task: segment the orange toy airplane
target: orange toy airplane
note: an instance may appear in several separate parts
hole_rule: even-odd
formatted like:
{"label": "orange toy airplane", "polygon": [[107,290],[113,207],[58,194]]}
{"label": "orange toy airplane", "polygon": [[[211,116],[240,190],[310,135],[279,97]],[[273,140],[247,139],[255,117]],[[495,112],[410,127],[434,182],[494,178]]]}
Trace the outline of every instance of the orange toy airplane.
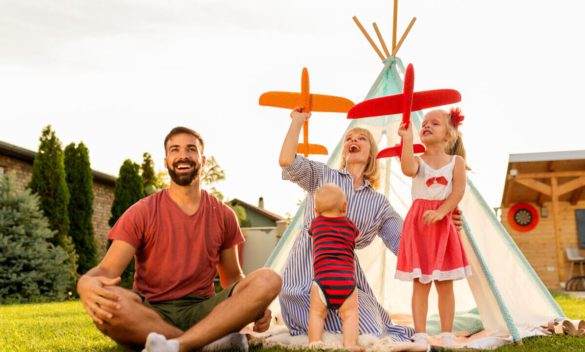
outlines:
{"label": "orange toy airplane", "polygon": [[[263,106],[269,106],[292,109],[298,107],[302,107],[303,112],[311,113],[312,111],[319,112],[337,112],[344,113],[349,111],[355,104],[351,101],[341,97],[325,95],[315,94],[310,93],[308,70],[303,67],[301,83],[301,93],[273,91],[262,94],[259,99],[259,104]],[[310,154],[328,155],[327,149],[324,146],[316,144],[309,144],[309,125],[308,120],[304,122],[303,131],[303,143],[299,143],[297,152],[302,154],[306,157]]]}

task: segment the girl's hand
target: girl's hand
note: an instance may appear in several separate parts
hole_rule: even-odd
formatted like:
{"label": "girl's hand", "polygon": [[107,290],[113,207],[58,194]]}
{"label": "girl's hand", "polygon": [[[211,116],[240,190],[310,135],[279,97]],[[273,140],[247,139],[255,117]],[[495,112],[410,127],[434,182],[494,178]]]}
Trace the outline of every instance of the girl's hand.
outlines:
{"label": "girl's hand", "polygon": [[297,107],[292,110],[290,115],[291,119],[296,122],[303,123],[308,120],[311,116],[311,114],[309,113],[303,112],[303,108],[301,107]]}
{"label": "girl's hand", "polygon": [[408,123],[408,128],[405,127],[406,123],[402,122],[398,131],[398,135],[402,138],[404,139],[407,138],[411,138],[411,140],[413,136],[412,133],[412,123]]}
{"label": "girl's hand", "polygon": [[426,225],[427,224],[431,224],[442,220],[445,216],[445,214],[443,214],[439,211],[437,210],[429,210],[423,213],[423,219]]}

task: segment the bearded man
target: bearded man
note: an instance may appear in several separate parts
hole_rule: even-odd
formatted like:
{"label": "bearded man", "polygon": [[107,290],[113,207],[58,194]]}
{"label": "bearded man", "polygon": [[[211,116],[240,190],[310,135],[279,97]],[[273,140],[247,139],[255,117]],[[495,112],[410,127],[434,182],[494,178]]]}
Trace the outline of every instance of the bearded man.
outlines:
{"label": "bearded man", "polygon": [[[266,308],[278,294],[281,286],[280,276],[269,269],[260,269],[244,277],[238,259],[237,245],[244,241],[236,216],[231,209],[200,187],[200,175],[205,162],[203,138],[196,132],[186,127],[176,127],[169,132],[164,141],[166,166],[171,178],[171,186],[139,201],[123,214],[108,234],[112,243],[101,262],[80,278],[76,288],[85,309],[100,331],[121,344],[144,346],[149,335],[149,350],[156,350],[157,343],[168,344],[169,350],[188,350],[202,347],[253,322],[255,330],[260,332],[268,330],[272,313]],[[121,274],[134,257],[135,263],[135,274],[133,291],[116,286]],[[223,291],[215,295],[213,280],[218,270]]]}

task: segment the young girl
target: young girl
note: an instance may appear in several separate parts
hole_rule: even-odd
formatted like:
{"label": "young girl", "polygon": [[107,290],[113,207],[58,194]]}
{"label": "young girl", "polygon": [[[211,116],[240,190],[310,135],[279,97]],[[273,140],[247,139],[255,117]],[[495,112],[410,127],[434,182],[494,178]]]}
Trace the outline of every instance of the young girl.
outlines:
{"label": "young girl", "polygon": [[416,343],[427,345],[426,324],[428,305],[428,296],[433,281],[438,293],[439,314],[441,323],[441,339],[444,346],[452,345],[455,341],[452,332],[455,303],[453,288],[453,280],[464,278],[472,274],[457,230],[453,223],[451,215],[464,194],[466,182],[465,153],[458,128],[463,118],[458,108],[450,111],[434,110],[425,115],[420,132],[420,138],[427,150],[419,157],[413,156],[413,136],[411,124],[406,128],[403,123],[398,132],[403,140],[401,167],[404,174],[413,178],[412,187],[413,203],[404,222],[402,236],[399,248],[396,278],[407,281],[413,281],[412,307],[415,332],[413,339]]}

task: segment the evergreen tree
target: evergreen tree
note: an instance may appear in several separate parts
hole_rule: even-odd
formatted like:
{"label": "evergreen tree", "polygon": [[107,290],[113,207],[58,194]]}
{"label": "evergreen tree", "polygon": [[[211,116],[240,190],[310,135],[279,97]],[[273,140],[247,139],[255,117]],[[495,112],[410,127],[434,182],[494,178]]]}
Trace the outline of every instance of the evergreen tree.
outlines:
{"label": "evergreen tree", "polygon": [[124,161],[124,162],[119,171],[119,175],[116,181],[114,199],[111,211],[112,216],[109,220],[109,225],[113,226],[122,214],[137,201],[144,197],[143,180],[140,174],[140,166],[128,159]]}
{"label": "evergreen tree", "polygon": [[67,186],[64,167],[64,161],[61,143],[56,136],[50,125],[43,129],[38,152],[35,156],[33,164],[32,178],[28,186],[34,193],[39,194],[41,209],[48,219],[51,229],[56,231],[55,238],[51,240],[55,244],[63,245],[63,239],[67,236],[69,229],[68,203],[70,196]]}
{"label": "evergreen tree", "polygon": [[[144,197],[143,180],[140,174],[140,166],[128,159],[126,159],[120,169],[119,175],[116,181],[115,191],[113,204],[111,210],[112,215],[109,221],[110,226],[114,226],[116,222],[125,211],[137,201]],[[124,272],[122,276],[122,281],[120,285],[127,288],[131,288],[133,283],[134,273],[134,261],[131,261],[129,265]]]}
{"label": "evergreen tree", "polygon": [[70,270],[72,278],[76,279],[77,275],[77,257],[73,243],[68,234],[70,224],[68,212],[68,204],[70,196],[67,186],[65,174],[63,153],[61,143],[56,136],[50,125],[43,129],[40,141],[39,149],[34,159],[33,163],[32,178],[28,186],[32,192],[38,194],[40,201],[40,207],[49,222],[50,228],[55,231],[54,237],[50,238],[51,243],[62,247],[68,253]]}
{"label": "evergreen tree", "polygon": [[151,195],[157,191],[156,182],[156,176],[154,168],[154,163],[150,154],[145,152],[143,155],[143,162],[141,166],[144,190],[145,195]]}
{"label": "evergreen tree", "polygon": [[11,173],[6,175],[0,175],[0,303],[10,303],[34,301],[61,300],[66,298],[67,288],[73,286],[73,281],[68,269],[68,254],[59,246],[53,245],[50,241],[56,233],[50,229],[48,220],[40,209],[38,196],[32,194],[28,189],[21,192],[16,191],[17,184],[15,175]]}
{"label": "evergreen tree", "polygon": [[85,145],[81,143],[76,147],[74,143],[70,143],[64,150],[64,163],[66,174],[67,185],[70,193],[70,198],[68,209],[70,224],[69,234],[73,241],[78,257],[78,273],[82,274],[86,272],[97,264],[97,247],[94,235],[94,231],[92,219],[93,213],[93,202],[94,198],[93,189],[93,174],[90,165],[89,152]]}

